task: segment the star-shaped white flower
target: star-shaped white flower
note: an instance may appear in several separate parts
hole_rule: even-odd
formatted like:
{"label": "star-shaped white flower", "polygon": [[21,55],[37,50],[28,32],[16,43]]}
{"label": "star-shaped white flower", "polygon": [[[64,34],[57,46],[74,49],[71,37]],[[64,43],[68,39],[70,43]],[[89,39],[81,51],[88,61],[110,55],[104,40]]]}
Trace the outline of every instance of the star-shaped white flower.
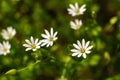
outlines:
{"label": "star-shaped white flower", "polygon": [[11,46],[9,42],[7,41],[5,42],[4,40],[3,43],[0,43],[0,55],[3,55],[1,54],[6,55],[11,52],[10,51]]}
{"label": "star-shaped white flower", "polygon": [[46,47],[52,46],[54,41],[55,41],[59,38],[56,37],[57,33],[56,31],[54,34],[53,29],[52,27],[50,30],[50,32],[47,32],[49,31],[45,29],[45,34],[41,34],[41,35],[44,39],[41,40],[41,46],[45,46],[46,44]]}
{"label": "star-shaped white flower", "polygon": [[70,20],[70,25],[72,29],[77,30],[82,26],[82,21],[77,19],[75,19],[75,22],[71,21]]}
{"label": "star-shaped white flower", "polygon": [[84,39],[82,39],[82,43],[81,45],[80,41],[77,40],[77,44],[73,44],[73,45],[75,48],[76,49],[71,49],[71,52],[73,52],[72,56],[76,56],[79,57],[83,56],[83,58],[86,58],[86,54],[88,54],[92,51],[89,50],[93,48],[93,46],[89,46],[90,41],[87,41],[86,44]]}
{"label": "star-shaped white flower", "polygon": [[34,39],[31,35],[30,40],[26,39],[25,42],[26,40],[26,44],[23,44],[24,47],[26,47],[26,51],[31,50],[35,51],[40,48],[40,40],[38,39]]}
{"label": "star-shaped white flower", "polygon": [[6,40],[8,40],[14,37],[16,33],[16,30],[12,28],[12,26],[8,27],[7,27],[6,31],[4,28],[1,33],[2,37]]}
{"label": "star-shaped white flower", "polygon": [[71,14],[73,16],[81,15],[86,11],[86,7],[85,9],[86,5],[84,3],[80,8],[78,4],[79,3],[75,3],[75,5],[71,4],[69,6],[71,7],[66,10],[68,10],[68,14]]}

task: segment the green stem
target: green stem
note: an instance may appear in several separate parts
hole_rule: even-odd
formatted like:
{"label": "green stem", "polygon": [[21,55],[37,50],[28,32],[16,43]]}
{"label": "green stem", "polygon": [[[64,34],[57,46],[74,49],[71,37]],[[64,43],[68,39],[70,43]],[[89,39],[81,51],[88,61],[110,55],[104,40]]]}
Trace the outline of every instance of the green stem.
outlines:
{"label": "green stem", "polygon": [[[20,72],[25,70],[29,68],[29,66],[26,67],[18,70],[16,71],[19,72]],[[33,64],[31,65],[33,66],[37,64],[40,63],[40,60],[38,60]]]}
{"label": "green stem", "polygon": [[66,70],[67,72],[68,65],[71,60],[71,58],[68,58],[65,64],[65,66],[62,72],[61,78],[65,76],[66,74]]}

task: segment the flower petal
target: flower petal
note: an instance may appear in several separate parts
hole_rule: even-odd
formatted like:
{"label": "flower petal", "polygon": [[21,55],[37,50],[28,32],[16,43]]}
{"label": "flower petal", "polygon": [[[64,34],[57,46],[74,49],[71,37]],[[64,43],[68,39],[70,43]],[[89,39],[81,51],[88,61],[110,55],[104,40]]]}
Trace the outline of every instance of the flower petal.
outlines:
{"label": "flower petal", "polygon": [[84,52],[83,54],[83,58],[86,58],[86,54]]}
{"label": "flower petal", "polygon": [[84,5],[81,6],[79,10],[80,10],[80,14],[83,14],[86,10],[85,6],[86,7],[85,3]]}
{"label": "flower petal", "polygon": [[82,46],[84,49],[85,45],[85,41],[86,40],[82,39]]}
{"label": "flower petal", "polygon": [[87,51],[93,48],[93,46],[88,46],[90,47],[86,48]]}
{"label": "flower petal", "polygon": [[35,48],[31,50],[35,51],[38,49]]}
{"label": "flower petal", "polygon": [[36,45],[37,46],[41,44],[40,40]]}
{"label": "flower petal", "polygon": [[80,49],[80,47],[78,45],[74,44],[73,45],[76,49]]}
{"label": "flower petal", "polygon": [[79,8],[82,9],[86,10],[85,6],[86,7],[85,3],[84,5],[83,5]]}
{"label": "flower petal", "polygon": [[81,45],[80,41],[77,40],[77,43],[81,49]]}
{"label": "flower petal", "polygon": [[50,42],[48,43],[47,43],[46,47],[49,47],[50,46]]}
{"label": "flower petal", "polygon": [[48,37],[50,37],[50,33],[45,29],[45,32]]}
{"label": "flower petal", "polygon": [[90,42],[91,41],[87,41],[87,43],[86,43],[84,48],[86,49],[88,46]]}
{"label": "flower petal", "polygon": [[82,54],[81,53],[76,57],[80,57]]}
{"label": "flower petal", "polygon": [[69,5],[71,9],[75,9],[75,7],[71,4]]}
{"label": "flower petal", "polygon": [[31,46],[27,44],[23,44],[24,47],[29,47]]}
{"label": "flower petal", "polygon": [[53,36],[55,37],[56,36],[58,32],[55,32]]}
{"label": "flower petal", "polygon": [[36,45],[38,43],[38,39],[36,39],[35,42]]}
{"label": "flower petal", "polygon": [[34,44],[34,40],[32,36],[30,38],[32,44]]}
{"label": "flower petal", "polygon": [[56,37],[52,40],[56,41],[58,38]]}
{"label": "flower petal", "polygon": [[44,46],[49,43],[47,42],[43,42],[45,43],[41,43],[41,46]]}
{"label": "flower petal", "polygon": [[25,40],[27,44],[31,45],[31,42],[27,39]]}
{"label": "flower petal", "polygon": [[52,37],[53,35],[53,28],[51,28],[50,33]]}
{"label": "flower petal", "polygon": [[31,48],[26,48],[25,52],[26,51],[31,50]]}
{"label": "flower petal", "polygon": [[71,52],[77,52],[79,51],[75,49],[71,49]]}
{"label": "flower petal", "polygon": [[72,56],[74,56],[78,55],[78,53],[73,53]]}
{"label": "flower petal", "polygon": [[50,46],[54,45],[53,44],[53,42],[50,42]]}
{"label": "flower petal", "polygon": [[78,3],[75,3],[75,8],[78,9],[79,5],[78,7]]}
{"label": "flower petal", "polygon": [[89,54],[91,51],[85,51],[85,53]]}
{"label": "flower petal", "polygon": [[49,39],[49,36],[45,35],[46,34],[42,34],[40,35],[44,38]]}

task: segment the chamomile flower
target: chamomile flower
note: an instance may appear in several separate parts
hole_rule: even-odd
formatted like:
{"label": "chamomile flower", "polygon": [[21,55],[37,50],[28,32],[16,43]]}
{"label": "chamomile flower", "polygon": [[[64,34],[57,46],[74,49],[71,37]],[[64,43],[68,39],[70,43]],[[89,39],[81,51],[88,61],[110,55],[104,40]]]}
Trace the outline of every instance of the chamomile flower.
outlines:
{"label": "chamomile flower", "polygon": [[25,42],[26,40],[26,44],[23,44],[24,47],[26,47],[26,51],[31,50],[35,51],[40,48],[40,40],[38,39],[34,39],[31,35],[30,40],[26,39]]}
{"label": "chamomile flower", "polygon": [[57,32],[54,33],[53,28],[52,29],[51,27],[50,32],[49,31],[45,29],[45,34],[41,34],[41,35],[44,39],[41,40],[41,46],[45,46],[46,44],[46,47],[52,46],[54,41],[55,41],[59,38],[57,36],[56,38]]}
{"label": "chamomile flower", "polygon": [[7,40],[8,40],[14,37],[16,33],[16,30],[11,27],[13,26],[8,27],[5,31],[5,29],[3,29],[1,34],[4,39]]}
{"label": "chamomile flower", "polygon": [[72,56],[76,56],[79,57],[83,56],[83,58],[86,58],[86,54],[88,54],[92,51],[89,50],[93,48],[93,46],[89,46],[90,41],[87,41],[86,44],[84,39],[82,39],[82,43],[81,45],[80,41],[77,40],[77,44],[73,44],[73,45],[75,48],[76,49],[71,49],[71,52],[73,52]]}
{"label": "chamomile flower", "polygon": [[0,55],[6,55],[11,52],[10,51],[11,46],[9,42],[7,41],[5,42],[4,40],[3,43],[0,43]]}
{"label": "chamomile flower", "polygon": [[75,5],[71,4],[68,6],[71,7],[66,10],[68,10],[68,14],[71,14],[73,16],[82,15],[86,10],[85,6],[86,8],[86,5],[84,3],[80,8],[78,4],[79,3],[75,3]]}
{"label": "chamomile flower", "polygon": [[77,30],[82,26],[82,21],[77,19],[75,19],[75,22],[71,21],[70,20],[70,25],[72,29]]}

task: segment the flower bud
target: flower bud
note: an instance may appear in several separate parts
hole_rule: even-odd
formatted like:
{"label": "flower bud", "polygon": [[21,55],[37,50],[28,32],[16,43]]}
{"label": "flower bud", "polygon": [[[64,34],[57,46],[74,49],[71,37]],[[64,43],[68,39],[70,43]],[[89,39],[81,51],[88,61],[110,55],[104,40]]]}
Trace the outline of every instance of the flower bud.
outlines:
{"label": "flower bud", "polygon": [[8,75],[15,75],[17,71],[16,69],[11,69],[4,74]]}

